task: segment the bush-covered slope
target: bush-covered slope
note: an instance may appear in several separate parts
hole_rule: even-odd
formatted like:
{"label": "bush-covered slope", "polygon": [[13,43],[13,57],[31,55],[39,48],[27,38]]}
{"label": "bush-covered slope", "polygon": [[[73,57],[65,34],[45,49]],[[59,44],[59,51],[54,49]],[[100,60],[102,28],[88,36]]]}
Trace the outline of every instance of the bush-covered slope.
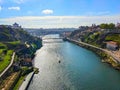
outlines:
{"label": "bush-covered slope", "polygon": [[[26,57],[24,56],[28,56],[32,58],[33,58],[35,51],[42,46],[41,41],[41,39],[36,37],[34,37],[29,34],[21,28],[19,29],[14,29],[10,27],[3,25],[4,26],[0,26],[0,72],[1,72],[7,67],[10,62],[11,58],[13,52],[16,52],[16,56],[18,57],[16,61],[18,61],[19,62],[21,56]],[[11,51],[11,54],[8,53]],[[18,59],[19,57],[19,60]]]}
{"label": "bush-covered slope", "polygon": [[41,40],[38,38],[32,36],[22,29],[23,28],[18,29],[14,29],[10,27],[6,26],[4,26],[4,25],[0,27],[0,42],[5,44],[6,45],[11,48],[11,46],[13,50],[17,45],[24,44],[25,44],[26,41],[28,44],[35,43],[40,47],[41,45]]}

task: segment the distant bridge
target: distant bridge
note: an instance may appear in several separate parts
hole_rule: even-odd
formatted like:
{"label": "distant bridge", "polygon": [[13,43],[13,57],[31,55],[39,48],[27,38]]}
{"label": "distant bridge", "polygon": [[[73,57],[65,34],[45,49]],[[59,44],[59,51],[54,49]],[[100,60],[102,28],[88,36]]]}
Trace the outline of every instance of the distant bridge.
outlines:
{"label": "distant bridge", "polygon": [[42,40],[46,40],[53,39],[63,39],[63,37],[58,37],[60,38],[42,38]]}
{"label": "distant bridge", "polygon": [[63,41],[43,41],[43,43],[63,43]]}

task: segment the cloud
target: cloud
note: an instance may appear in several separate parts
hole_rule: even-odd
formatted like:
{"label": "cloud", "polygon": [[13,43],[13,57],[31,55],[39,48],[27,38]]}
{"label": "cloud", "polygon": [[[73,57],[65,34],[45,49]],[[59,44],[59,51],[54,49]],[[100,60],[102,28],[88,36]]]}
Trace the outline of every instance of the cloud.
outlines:
{"label": "cloud", "polygon": [[23,26],[23,27],[32,28],[63,28],[74,27],[78,28],[79,26],[84,25],[86,26],[87,25],[89,26],[93,24],[93,23],[97,24],[106,23],[116,23],[120,21],[120,15],[114,15],[110,16],[106,15],[107,16],[25,16],[19,17],[7,18],[1,19],[0,25],[1,24],[14,24],[12,23],[16,22]]}
{"label": "cloud", "polygon": [[0,10],[2,10],[2,7],[0,5]]}
{"label": "cloud", "polygon": [[25,3],[27,1],[25,0],[10,0],[13,2],[19,4]]}
{"label": "cloud", "polygon": [[15,10],[19,11],[20,9],[20,7],[16,6],[18,7],[8,7],[9,10]]}
{"label": "cloud", "polygon": [[44,11],[43,9],[42,14],[53,14],[53,10],[47,9],[45,10]]}

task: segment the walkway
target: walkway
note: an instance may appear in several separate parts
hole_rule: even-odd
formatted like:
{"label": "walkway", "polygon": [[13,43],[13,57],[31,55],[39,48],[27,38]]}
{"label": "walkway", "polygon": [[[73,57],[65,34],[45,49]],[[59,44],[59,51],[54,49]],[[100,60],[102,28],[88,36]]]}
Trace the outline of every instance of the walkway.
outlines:
{"label": "walkway", "polygon": [[15,52],[13,52],[13,53],[10,64],[6,67],[6,68],[0,75],[1,78],[8,70],[12,65],[14,60],[15,54]]}
{"label": "walkway", "polygon": [[30,82],[34,74],[34,70],[33,72],[29,73],[20,87],[19,90],[26,90],[28,85],[29,85]]}

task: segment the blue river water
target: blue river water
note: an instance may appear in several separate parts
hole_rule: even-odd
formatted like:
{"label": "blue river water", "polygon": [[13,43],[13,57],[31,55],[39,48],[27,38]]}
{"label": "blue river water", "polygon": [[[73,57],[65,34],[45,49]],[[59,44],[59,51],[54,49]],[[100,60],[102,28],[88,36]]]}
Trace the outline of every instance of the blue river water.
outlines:
{"label": "blue river water", "polygon": [[34,76],[32,81],[28,89],[29,90],[120,90],[120,72],[114,69],[107,64],[106,63],[102,63],[99,57],[94,53],[88,50],[78,46],[69,42],[63,42],[62,40],[52,39],[52,37],[60,37],[57,35],[46,35],[44,41],[46,42],[43,42],[43,47],[36,52],[35,63],[34,61],[35,66],[39,68],[39,73],[35,75]]}

